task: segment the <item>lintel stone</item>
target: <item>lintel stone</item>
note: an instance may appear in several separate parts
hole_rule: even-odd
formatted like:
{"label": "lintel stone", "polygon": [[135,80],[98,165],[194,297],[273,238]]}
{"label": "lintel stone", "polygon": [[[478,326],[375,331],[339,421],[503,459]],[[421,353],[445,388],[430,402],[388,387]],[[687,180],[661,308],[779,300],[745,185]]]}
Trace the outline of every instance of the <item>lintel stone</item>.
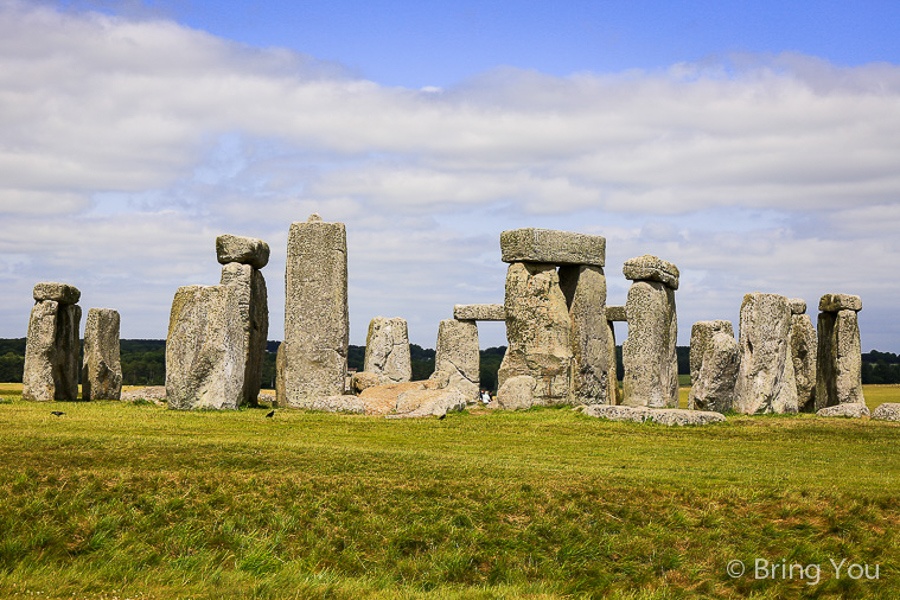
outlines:
{"label": "lintel stone", "polygon": [[633,258],[626,261],[623,267],[624,278],[634,281],[642,280],[660,282],[674,290],[678,290],[679,280],[679,269],[672,263],[661,259],[652,255],[645,255]]}
{"label": "lintel stone", "polygon": [[65,283],[49,282],[42,282],[35,285],[33,291],[33,297],[35,301],[45,301],[50,300],[55,301],[61,304],[75,304],[80,300],[81,293],[76,287]]}
{"label": "lintel stone", "polygon": [[842,294],[826,294],[821,297],[819,304],[819,311],[824,312],[838,312],[842,310],[850,310],[858,312],[862,309],[862,302],[860,297],[856,295]]}
{"label": "lintel stone", "polygon": [[454,305],[454,318],[458,320],[491,321],[505,321],[506,317],[506,312],[503,304],[479,304],[459,305]]}
{"label": "lintel stone", "polygon": [[806,313],[807,308],[807,304],[803,299],[797,298],[793,298],[788,300],[790,307],[792,315],[801,315]]}
{"label": "lintel stone", "polygon": [[522,228],[521,229],[502,231],[500,240],[502,261],[508,263],[521,262],[540,263],[558,265],[588,265],[601,267],[605,266],[605,257],[606,239],[602,236],[546,229]]}
{"label": "lintel stone", "polygon": [[625,305],[618,305],[614,306],[606,306],[606,317],[607,321],[618,322],[623,322],[627,321]]}
{"label": "lintel stone", "polygon": [[267,243],[262,240],[255,238],[226,234],[216,237],[216,243],[217,259],[220,264],[227,264],[233,262],[250,265],[257,269],[261,269],[267,265],[270,253],[270,249]]}

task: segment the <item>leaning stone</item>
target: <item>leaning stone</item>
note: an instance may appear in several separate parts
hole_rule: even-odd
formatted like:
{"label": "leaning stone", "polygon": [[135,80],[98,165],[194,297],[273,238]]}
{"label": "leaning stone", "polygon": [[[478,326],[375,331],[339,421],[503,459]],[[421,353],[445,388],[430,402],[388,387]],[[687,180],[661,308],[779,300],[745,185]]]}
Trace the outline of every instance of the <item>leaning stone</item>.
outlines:
{"label": "leaning stone", "polygon": [[505,312],[504,304],[471,304],[469,305],[454,305],[454,318],[458,320],[489,321],[504,321],[506,317]]}
{"label": "leaning stone", "polygon": [[739,367],[740,351],[738,343],[730,332],[730,323],[726,321],[728,328],[714,334],[708,343],[697,378],[692,380],[692,385],[689,395],[688,408],[694,410],[702,410],[724,413],[732,410],[734,398],[734,390]]}
{"label": "leaning stone", "polygon": [[479,397],[480,371],[480,359],[477,324],[473,321],[467,320],[446,319],[440,322],[436,345],[435,364],[435,370],[446,372],[449,376],[449,387],[459,390],[470,403],[477,402]]}
{"label": "leaning stone", "polygon": [[803,299],[797,298],[793,298],[788,300],[790,307],[792,315],[802,315],[806,313],[807,308],[807,304]]}
{"label": "leaning stone", "polygon": [[609,385],[608,378],[610,360],[608,339],[609,329],[605,314],[606,294],[606,279],[601,266],[560,266],[558,273],[560,284],[568,306],[572,332],[571,336],[573,357],[572,381],[570,401],[575,404],[609,404]]}
{"label": "leaning stone", "polygon": [[43,282],[35,285],[33,291],[33,297],[35,301],[54,301],[63,304],[75,304],[80,300],[81,292],[75,287],[68,284],[52,282]]}
{"label": "leaning stone", "polygon": [[824,312],[837,312],[843,310],[851,310],[857,312],[862,311],[862,304],[861,299],[858,295],[840,294],[826,294],[821,297],[819,304],[819,311]]}
{"label": "leaning stone", "polygon": [[82,396],[84,400],[121,400],[122,370],[120,360],[120,316],[116,310],[101,308],[90,308],[87,315],[84,337],[84,358],[82,372]]}
{"label": "leaning stone", "polygon": [[534,378],[529,376],[516,376],[507,379],[499,388],[497,394],[498,407],[507,410],[521,410],[530,408],[535,405],[534,393],[536,385]]}
{"label": "leaning stone", "polygon": [[741,350],[740,367],[735,390],[734,411],[745,414],[784,413],[796,413],[798,409],[797,388],[790,348],[791,311],[786,297],[774,294],[756,293],[744,295],[740,313],[740,346]]}
{"label": "leaning stone", "polygon": [[526,262],[559,265],[588,265],[603,267],[605,263],[606,239],[602,236],[545,229],[525,228],[501,232],[500,241],[502,261],[509,263]]}
{"label": "leaning stone", "polygon": [[808,314],[794,313],[791,317],[790,348],[794,369],[797,387],[798,403],[798,410],[811,413],[815,408],[816,377],[817,365],[817,334]]}
{"label": "leaning stone", "polygon": [[535,394],[535,404],[568,404],[573,361],[572,328],[567,303],[559,284],[559,278],[555,265],[517,262],[509,266],[506,282],[505,304],[507,313],[506,323],[508,347],[498,372],[498,382],[501,387],[508,378],[523,375],[532,376],[537,383]]}
{"label": "leaning stone", "polygon": [[624,372],[623,386],[624,390],[623,404],[631,406],[648,406],[654,408],[678,407],[678,391],[677,364],[676,348],[677,325],[674,289],[658,281],[635,281],[629,289],[626,306],[628,321],[628,337],[623,343],[622,349]]}
{"label": "leaning stone", "polygon": [[618,305],[614,306],[607,306],[605,314],[608,321],[615,322],[627,322],[626,309],[624,305]]}
{"label": "leaning stone", "polygon": [[667,426],[704,425],[714,423],[723,422],[727,420],[721,413],[709,411],[702,411],[678,409],[652,409],[645,407],[613,406],[607,405],[594,405],[592,406],[578,407],[581,413],[587,416],[615,421],[638,422],[636,423],[651,422]]}
{"label": "leaning stone", "polygon": [[378,374],[364,371],[354,373],[351,375],[350,388],[351,392],[355,394],[359,394],[368,388],[377,386],[383,383]]}
{"label": "leaning stone", "polygon": [[865,402],[861,380],[861,348],[857,312],[849,308],[838,312],[820,312],[818,319],[818,340],[815,402],[817,409],[844,403],[858,403]]}
{"label": "leaning stone", "polygon": [[279,406],[305,407],[305,399],[342,394],[345,383],[349,337],[349,323],[347,297],[347,247],[344,223],[326,223],[311,217],[308,222],[291,224],[287,252],[285,294],[285,341],[280,345],[276,373],[276,390]]}
{"label": "leaning stone", "polygon": [[232,262],[223,266],[220,282],[221,285],[229,285],[238,287],[240,315],[247,354],[244,359],[245,369],[243,380],[242,404],[257,406],[262,376],[262,370],[266,352],[268,328],[267,286],[264,277],[259,270],[249,265]]}
{"label": "leaning stone", "polygon": [[658,257],[651,255],[644,255],[642,256],[633,258],[626,261],[623,267],[623,271],[625,278],[633,281],[654,281],[662,283],[676,291],[679,285],[679,270],[673,263],[659,259]]}
{"label": "leaning stone", "polygon": [[406,320],[399,317],[391,318],[375,317],[370,323],[365,346],[364,371],[376,374],[382,383],[398,383],[410,381],[412,373],[410,350],[407,324]]}
{"label": "leaning stone", "polygon": [[900,403],[883,403],[874,410],[871,415],[871,419],[894,421],[900,421]]}
{"label": "leaning stone", "polygon": [[220,264],[237,263],[249,265],[257,269],[261,269],[267,265],[269,259],[270,251],[268,244],[262,240],[254,238],[226,234],[217,237],[216,242],[217,259]]}
{"label": "leaning stone", "polygon": [[820,417],[846,417],[853,418],[870,417],[870,412],[865,403],[844,403],[824,408],[817,411],[816,415]]}
{"label": "leaning stone", "polygon": [[438,390],[412,390],[404,392],[398,396],[395,414],[411,417],[442,416],[449,412],[456,412],[464,410],[467,404],[466,399],[458,389],[449,388]]}

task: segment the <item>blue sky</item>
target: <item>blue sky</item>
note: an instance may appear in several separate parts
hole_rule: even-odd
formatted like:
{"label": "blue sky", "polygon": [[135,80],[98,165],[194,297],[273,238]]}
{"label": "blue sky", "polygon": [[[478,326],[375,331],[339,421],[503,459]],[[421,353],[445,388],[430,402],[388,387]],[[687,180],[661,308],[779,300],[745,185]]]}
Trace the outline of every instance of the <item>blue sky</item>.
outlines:
{"label": "blue sky", "polygon": [[[499,232],[516,227],[545,227],[606,235],[609,304],[623,304],[629,285],[620,272],[623,261],[646,252],[676,263],[683,273],[678,296],[680,343],[687,344],[693,321],[724,318],[737,322],[742,295],[757,290],[805,298],[814,321],[818,296],[835,291],[862,295],[862,348],[900,352],[900,323],[894,316],[900,254],[900,46],[895,31],[900,5],[884,2],[223,2],[180,0],[0,0],[0,213],[6,233],[0,241],[0,337],[24,337],[34,282],[64,280],[83,289],[82,305],[120,309],[123,338],[164,338],[171,300],[179,285],[217,283],[214,237],[224,232],[263,238],[273,247],[268,277],[273,340],[282,337],[285,245],[289,225],[313,213],[347,224],[350,268],[351,343],[361,344],[372,316],[407,317],[413,342],[433,347],[439,319],[451,317],[453,303],[502,302],[505,266],[499,259]],[[485,327],[482,346],[504,344],[502,328]]]}

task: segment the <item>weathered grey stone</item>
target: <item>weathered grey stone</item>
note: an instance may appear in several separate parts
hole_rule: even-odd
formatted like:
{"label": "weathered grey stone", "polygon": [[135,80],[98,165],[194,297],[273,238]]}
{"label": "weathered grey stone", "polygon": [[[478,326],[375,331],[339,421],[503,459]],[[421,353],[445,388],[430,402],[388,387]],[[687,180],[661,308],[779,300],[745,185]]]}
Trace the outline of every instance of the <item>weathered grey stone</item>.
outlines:
{"label": "weathered grey stone", "polygon": [[607,398],[610,405],[620,405],[623,400],[623,394],[618,385],[618,360],[616,350],[616,342],[614,321],[607,319],[608,334],[607,339],[607,355],[609,358],[607,380],[608,386]]}
{"label": "weathered grey stone", "polygon": [[84,335],[84,357],[82,371],[82,399],[87,400],[120,400],[122,383],[122,370],[120,360],[120,317],[118,312],[112,309],[100,308],[92,308],[88,310]]}
{"label": "weathered grey stone", "polygon": [[[706,346],[706,350],[696,379],[692,379],[692,385],[689,395],[688,408],[694,410],[703,410],[724,413],[732,410],[735,385],[739,367],[740,352],[738,343],[732,335],[730,322],[724,321],[728,325],[713,334]],[[693,356],[693,342],[691,350]]]}
{"label": "weathered grey stone", "polygon": [[289,234],[286,269],[285,300],[285,341],[280,345],[276,373],[276,390],[279,406],[305,407],[305,399],[342,394],[345,383],[349,337],[349,324],[347,298],[347,256],[346,233],[344,223],[328,223],[316,220],[315,216],[305,223],[292,223]]}
{"label": "weathered grey stone", "polygon": [[794,413],[798,411],[797,388],[790,348],[791,311],[787,299],[782,295],[757,293],[745,294],[740,313],[740,344],[741,352],[740,367],[735,390],[734,411],[745,414],[782,413]]}
{"label": "weathered grey stone", "polygon": [[467,320],[445,319],[440,322],[436,345],[435,370],[446,372],[449,376],[449,387],[460,391],[469,403],[478,402],[480,377],[480,359],[477,324],[473,321]]}
{"label": "weathered grey stone", "polygon": [[625,278],[634,281],[654,281],[662,283],[676,291],[679,285],[679,271],[673,263],[659,259],[658,257],[651,255],[644,255],[627,260],[624,264],[623,271]]}
{"label": "weathered grey stone", "polygon": [[534,395],[536,404],[557,404],[568,403],[573,362],[572,341],[572,327],[566,300],[559,286],[559,278],[555,267],[551,264],[526,263],[518,262],[509,266],[506,282],[505,304],[507,316],[506,324],[508,347],[498,372],[498,382],[501,387],[508,378],[523,375],[532,376],[537,383]]}
{"label": "weathered grey stone", "polygon": [[503,304],[472,304],[468,305],[454,305],[454,318],[460,320],[485,321],[504,321],[506,317]]}
{"label": "weathered grey stone", "polygon": [[628,294],[626,306],[628,326],[628,338],[623,342],[624,388],[623,404],[631,406],[648,406],[654,408],[678,407],[678,389],[676,349],[677,325],[674,289],[660,282],[639,280],[633,283]]}
{"label": "weathered grey stone", "polygon": [[576,407],[583,415],[615,421],[638,422],[638,423],[651,422],[668,426],[703,425],[721,422],[728,420],[719,412],[677,409],[654,409],[642,407],[599,405]]}
{"label": "weathered grey stone", "polygon": [[843,310],[849,310],[858,312],[863,308],[860,296],[845,294],[826,294],[821,297],[819,304],[819,311],[824,312],[837,312]]}
{"label": "weathered grey stone", "polygon": [[692,326],[690,344],[690,372],[692,385],[698,381],[703,360],[710,345],[713,336],[717,333],[725,333],[733,338],[734,337],[733,328],[731,322],[726,320],[712,320],[710,321],[698,321]]}
{"label": "weathered grey stone", "polygon": [[75,287],[68,284],[53,282],[42,282],[35,285],[33,291],[33,297],[35,301],[54,301],[63,304],[75,304],[80,300],[81,292]]}
{"label": "weathered grey stone", "polygon": [[233,262],[223,266],[220,282],[221,285],[230,285],[238,288],[240,316],[245,340],[247,355],[244,359],[245,369],[243,381],[242,404],[257,405],[262,375],[262,369],[267,346],[268,322],[267,289],[265,280],[261,272],[250,265]]}
{"label": "weathered grey stone", "polygon": [[411,390],[401,393],[398,398],[394,417],[406,417],[410,418],[432,416],[441,416],[451,412],[457,412],[465,409],[467,400],[459,390],[452,388],[438,389]]}
{"label": "weathered grey stone", "polygon": [[378,374],[364,371],[351,374],[350,391],[354,394],[358,394],[362,392],[366,389],[380,385],[383,383]]}
{"label": "weathered grey stone", "polygon": [[364,371],[376,374],[383,383],[398,383],[410,381],[412,372],[407,323],[405,319],[398,317],[393,318],[375,317],[370,323],[366,341],[364,364]]}
{"label": "weathered grey stone", "polygon": [[820,417],[846,417],[853,418],[870,417],[870,412],[865,403],[843,403],[836,405],[823,408],[817,411],[816,415]]}
{"label": "weathered grey stone", "polygon": [[627,322],[626,309],[625,305],[618,305],[614,306],[606,306],[606,317],[608,321],[615,322]]}
{"label": "weathered grey stone", "polygon": [[820,312],[818,319],[818,336],[815,405],[817,409],[844,403],[863,403],[864,398],[861,380],[861,348],[857,314],[856,310],[846,309],[838,312]]}
{"label": "weathered grey stone", "polygon": [[424,381],[425,389],[445,389],[450,387],[450,373],[442,370],[435,370],[429,378],[430,379]]}
{"label": "weathered grey stone", "polygon": [[793,298],[788,300],[790,308],[792,315],[802,315],[806,313],[807,308],[807,304],[803,299],[797,298]]}
{"label": "weathered grey stone", "polygon": [[166,347],[166,393],[169,407],[175,409],[237,409],[244,400],[244,395],[248,338],[245,333],[241,304],[243,294],[240,286],[234,285],[200,286],[183,286],[176,291],[171,311]]}
{"label": "weathered grey stone", "polygon": [[608,339],[609,329],[605,314],[606,294],[606,279],[601,267],[568,265],[559,267],[558,274],[561,289],[568,305],[571,324],[571,336],[573,356],[572,383],[570,401],[574,404],[609,404],[609,393],[608,373],[610,360]]}
{"label": "weathered grey stone", "polygon": [[217,237],[216,242],[217,259],[220,264],[237,263],[249,265],[257,269],[261,269],[267,265],[269,259],[270,251],[268,244],[262,240],[254,238],[226,234]]}
{"label": "weathered grey stone", "polygon": [[339,395],[335,396],[331,396],[308,399],[306,409],[310,410],[326,412],[342,412],[360,414],[367,414],[367,405],[361,398],[351,395]]}
{"label": "weathered grey stone", "polygon": [[144,387],[121,392],[120,399],[126,402],[134,402],[140,400],[151,402],[159,406],[166,406],[166,393],[165,386],[147,386]]}
{"label": "weathered grey stone", "polygon": [[496,399],[500,408],[507,410],[521,410],[530,408],[535,405],[535,401],[534,394],[536,386],[536,382],[534,378],[530,376],[515,376],[505,380],[498,390]]}
{"label": "weathered grey stone", "polygon": [[77,400],[78,390],[80,339],[79,331],[80,327],[81,308],[73,304],[64,304],[51,300],[36,302],[31,313],[26,344],[22,397],[27,401]]}
{"label": "weathered grey stone", "polygon": [[883,403],[874,410],[871,415],[871,419],[894,421],[900,421],[900,403]]}
{"label": "weathered grey stone", "polygon": [[809,412],[813,411],[815,407],[816,373],[817,365],[817,338],[816,331],[808,315],[794,312],[791,317],[790,348],[797,387],[798,407],[800,411]]}
{"label": "weathered grey stone", "polygon": [[524,228],[502,232],[500,241],[502,260],[508,263],[524,262],[560,265],[588,265],[604,267],[606,239],[602,236],[544,229]]}

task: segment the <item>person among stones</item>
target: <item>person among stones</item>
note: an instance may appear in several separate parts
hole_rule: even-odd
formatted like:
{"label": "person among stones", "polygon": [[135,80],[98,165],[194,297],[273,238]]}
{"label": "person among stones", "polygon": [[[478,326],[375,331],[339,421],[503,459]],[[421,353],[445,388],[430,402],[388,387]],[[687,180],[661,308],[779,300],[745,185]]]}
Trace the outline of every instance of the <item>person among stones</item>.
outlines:
{"label": "person among stones", "polygon": [[487,390],[482,390],[481,394],[481,398],[482,402],[486,405],[490,403],[491,399],[490,394]]}

